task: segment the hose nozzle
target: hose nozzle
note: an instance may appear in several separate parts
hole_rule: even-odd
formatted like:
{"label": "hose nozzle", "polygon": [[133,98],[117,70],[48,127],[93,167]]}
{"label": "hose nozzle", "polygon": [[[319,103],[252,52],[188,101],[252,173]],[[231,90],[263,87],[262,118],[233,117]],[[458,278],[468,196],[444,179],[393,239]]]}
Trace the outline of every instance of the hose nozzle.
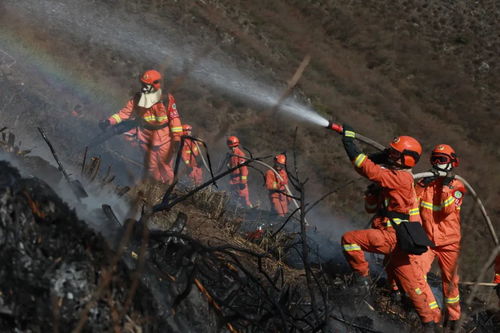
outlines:
{"label": "hose nozzle", "polygon": [[334,123],[331,121],[329,121],[329,123],[327,127],[326,128],[334,131],[340,134],[344,133],[343,132],[343,128],[342,125],[335,123]]}

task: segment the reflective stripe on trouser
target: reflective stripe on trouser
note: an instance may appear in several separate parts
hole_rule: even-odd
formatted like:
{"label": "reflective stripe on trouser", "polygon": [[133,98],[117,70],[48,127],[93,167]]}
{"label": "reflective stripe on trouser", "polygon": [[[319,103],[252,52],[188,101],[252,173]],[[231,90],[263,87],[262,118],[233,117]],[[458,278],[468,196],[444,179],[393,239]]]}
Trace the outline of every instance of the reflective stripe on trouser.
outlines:
{"label": "reflective stripe on trouser", "polygon": [[173,153],[171,147],[171,141],[168,142],[160,146],[156,146],[150,147],[146,144],[141,144],[141,146],[146,152],[144,161],[145,167],[148,171],[149,175],[156,180],[161,182],[170,184],[174,177],[172,166],[172,159]]}
{"label": "reflective stripe on trouser", "polygon": [[425,290],[429,288],[424,279],[421,270],[416,268],[415,264],[412,263],[408,255],[396,249],[396,235],[392,228],[388,230],[374,229],[359,230],[348,232],[342,236],[342,245],[356,245],[360,247],[362,251],[357,250],[353,251],[344,251],[344,254],[352,268],[363,276],[369,275],[368,263],[365,258],[363,251],[386,254],[389,260],[387,269],[391,271],[398,284],[401,286],[413,303],[422,321],[427,322],[436,321],[436,316],[435,309],[431,309],[430,304],[436,299],[429,299]]}
{"label": "reflective stripe on trouser", "polygon": [[460,318],[461,312],[459,292],[458,283],[459,285],[459,277],[457,272],[458,268],[459,248],[459,244],[451,244],[446,246],[436,247],[429,251],[430,254],[422,257],[423,265],[423,269],[426,274],[429,271],[433,261],[437,255],[437,257],[441,272],[443,294],[444,296],[444,305],[448,313],[449,320],[457,320]]}
{"label": "reflective stripe on trouser", "polygon": [[367,276],[369,271],[368,267],[368,263],[365,258],[364,251],[382,254],[388,254],[395,248],[396,240],[395,232],[378,229],[367,229],[365,230],[358,230],[345,233],[342,237],[342,243],[344,254],[352,269],[356,271],[363,276]]}
{"label": "reflective stripe on trouser", "polygon": [[440,319],[440,312],[435,299],[429,286],[425,280],[421,269],[416,263],[413,257],[417,256],[409,256],[398,249],[396,249],[391,255],[389,265],[399,285],[400,285],[411,300],[423,323],[432,322],[438,322]]}

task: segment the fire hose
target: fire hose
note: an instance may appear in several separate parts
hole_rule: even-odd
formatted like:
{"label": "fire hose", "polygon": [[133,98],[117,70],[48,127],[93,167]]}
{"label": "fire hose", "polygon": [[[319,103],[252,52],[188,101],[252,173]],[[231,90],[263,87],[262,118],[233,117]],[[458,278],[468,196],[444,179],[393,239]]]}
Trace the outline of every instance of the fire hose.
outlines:
{"label": "fire hose", "polygon": [[[480,208],[483,217],[487,225],[489,231],[491,235],[496,246],[500,244],[496,232],[483,204],[476,192],[470,184],[462,177],[458,175],[450,175],[454,178],[463,182]],[[379,143],[371,139],[360,134],[356,133],[354,138],[369,145],[379,150],[383,150],[386,148]],[[329,124],[326,128],[334,131],[340,134],[344,133],[343,132],[343,126],[329,121]],[[436,176],[436,172],[421,172],[423,173],[413,174],[414,179],[417,179]],[[439,176],[446,177],[444,176],[449,176],[446,172],[438,171]]]}

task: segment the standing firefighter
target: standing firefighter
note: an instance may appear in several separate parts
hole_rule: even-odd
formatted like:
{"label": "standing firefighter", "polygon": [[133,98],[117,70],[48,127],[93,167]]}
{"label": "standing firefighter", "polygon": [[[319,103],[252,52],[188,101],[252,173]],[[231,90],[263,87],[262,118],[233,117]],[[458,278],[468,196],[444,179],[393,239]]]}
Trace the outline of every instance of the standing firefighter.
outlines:
{"label": "standing firefighter", "polygon": [[139,78],[142,85],[141,91],[128,101],[124,108],[107,119],[100,122],[99,126],[104,130],[113,125],[118,124],[125,120],[133,120],[137,121],[137,126],[126,134],[134,136],[146,153],[145,160],[145,165],[150,175],[158,181],[165,183],[171,183],[173,179],[173,171],[171,165],[171,160],[174,153],[174,147],[178,147],[182,132],[181,122],[176,107],[174,97],[168,93],[168,104],[166,108],[161,99],[162,95],[161,84],[162,76],[157,70],[148,70]]}
{"label": "standing firefighter", "polygon": [[[447,312],[448,325],[452,330],[461,315],[459,291],[458,260],[460,252],[461,227],[460,222],[460,210],[465,192],[465,186],[461,181],[450,177],[443,177],[435,176],[422,179],[416,185],[417,196],[420,200],[420,212],[423,226],[428,236],[436,246],[423,256],[423,269],[425,273],[429,271],[433,261],[437,257],[441,272],[442,286]],[[441,143],[433,149],[430,160],[433,170],[448,172],[452,171],[459,163],[456,153],[452,147]]]}
{"label": "standing firefighter", "polygon": [[413,184],[411,169],[418,162],[422,149],[418,141],[411,137],[401,136],[394,139],[386,151],[388,163],[387,168],[375,163],[358,149],[354,142],[355,134],[350,127],[344,125],[343,136],[343,143],[348,156],[359,173],[377,184],[383,197],[383,209],[373,218],[373,229],[358,230],[345,233],[342,238],[342,244],[346,258],[356,274],[356,284],[358,288],[368,290],[370,281],[368,263],[365,258],[364,251],[387,255],[387,270],[391,272],[398,283],[404,290],[414,305],[422,321],[426,331],[434,331],[435,323],[439,319],[434,310],[436,306],[435,299],[426,292],[429,288],[424,278],[421,270],[401,248],[398,244],[395,228],[406,228],[403,224],[418,223],[419,219],[417,200]]}
{"label": "standing firefighter", "polygon": [[265,175],[266,183],[266,187],[269,191],[269,196],[271,207],[272,212],[280,216],[284,217],[288,212],[288,202],[289,198],[286,194],[286,189],[285,187],[288,183],[288,177],[285,166],[286,166],[286,157],[284,154],[280,154],[274,157],[274,169],[279,173],[279,177],[273,170],[268,170]]}
{"label": "standing firefighter", "polygon": [[[189,176],[192,180],[195,185],[201,185],[203,178],[201,164],[199,161],[200,157],[200,153],[198,146],[195,141],[185,136],[182,152],[182,158],[187,167],[190,171]],[[183,134],[187,136],[191,136],[192,132],[192,126],[187,124],[183,124]]]}
{"label": "standing firefighter", "polygon": [[[253,208],[249,198],[249,193],[247,180],[248,176],[248,169],[246,165],[233,171],[230,175],[230,182],[231,192],[234,197],[237,198],[237,202],[241,204],[245,207]],[[228,168],[232,168],[246,161],[244,152],[239,148],[239,139],[235,136],[230,136],[227,140],[227,144],[230,149]]]}

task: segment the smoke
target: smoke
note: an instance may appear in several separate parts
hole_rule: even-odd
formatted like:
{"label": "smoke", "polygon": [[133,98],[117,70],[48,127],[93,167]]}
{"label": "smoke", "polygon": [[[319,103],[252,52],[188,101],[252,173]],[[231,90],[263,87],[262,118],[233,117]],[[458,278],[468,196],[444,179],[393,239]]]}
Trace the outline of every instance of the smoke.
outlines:
{"label": "smoke", "polygon": [[[199,44],[193,45],[184,34],[176,30],[173,22],[168,34],[164,34],[166,22],[157,23],[152,19],[147,25],[141,24],[143,17],[138,14],[117,10],[97,2],[87,3],[76,0],[68,0],[64,2],[51,0],[5,0],[5,9],[30,18],[31,23],[37,21],[56,35],[58,31],[65,35],[70,34],[74,40],[78,40],[83,44],[90,40],[92,47],[112,49],[133,58],[142,63],[159,63],[167,59],[172,72],[181,72],[187,62],[194,67],[188,72],[191,78],[203,84],[252,104],[267,108],[275,107],[280,100],[281,92],[272,85],[264,84],[265,78],[258,78],[258,74],[236,63],[225,54],[205,55],[200,58],[201,48]],[[307,122],[324,127],[328,126],[328,121],[305,105],[293,98],[286,98],[279,108],[279,112],[302,122]],[[70,69],[59,68],[60,73],[48,73],[49,76],[67,77]],[[46,80],[57,86],[59,81],[47,76]],[[61,85],[60,90],[67,91],[68,87]],[[76,77],[69,81],[79,80]]]}

